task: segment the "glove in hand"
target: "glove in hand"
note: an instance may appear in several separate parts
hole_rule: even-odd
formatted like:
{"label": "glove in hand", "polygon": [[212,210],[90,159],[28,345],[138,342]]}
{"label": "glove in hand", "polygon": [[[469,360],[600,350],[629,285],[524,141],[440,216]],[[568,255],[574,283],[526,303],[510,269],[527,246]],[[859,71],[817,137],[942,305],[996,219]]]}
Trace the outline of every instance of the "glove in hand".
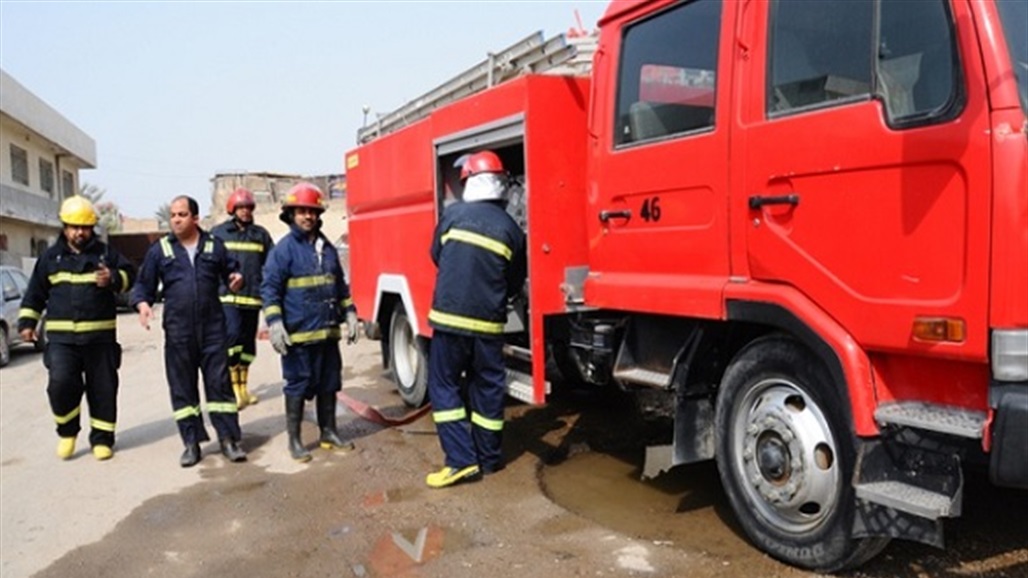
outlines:
{"label": "glove in hand", "polygon": [[284,326],[283,322],[277,321],[269,325],[269,339],[275,351],[281,355],[285,355],[288,351],[288,348],[291,344],[291,340]]}
{"label": "glove in hand", "polygon": [[358,328],[359,324],[357,316],[354,311],[351,310],[346,312],[346,321],[348,334],[347,341],[348,344],[353,344],[357,342],[359,337],[358,334]]}

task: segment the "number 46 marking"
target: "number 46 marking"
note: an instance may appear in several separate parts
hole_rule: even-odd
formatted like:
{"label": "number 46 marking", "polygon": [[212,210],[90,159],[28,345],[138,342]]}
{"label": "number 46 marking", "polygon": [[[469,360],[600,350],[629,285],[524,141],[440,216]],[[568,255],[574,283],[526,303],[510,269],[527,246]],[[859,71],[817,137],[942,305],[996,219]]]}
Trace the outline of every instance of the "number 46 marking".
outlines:
{"label": "number 46 marking", "polygon": [[660,198],[659,196],[654,196],[643,201],[640,211],[640,215],[643,220],[647,222],[655,222],[659,221],[661,217]]}

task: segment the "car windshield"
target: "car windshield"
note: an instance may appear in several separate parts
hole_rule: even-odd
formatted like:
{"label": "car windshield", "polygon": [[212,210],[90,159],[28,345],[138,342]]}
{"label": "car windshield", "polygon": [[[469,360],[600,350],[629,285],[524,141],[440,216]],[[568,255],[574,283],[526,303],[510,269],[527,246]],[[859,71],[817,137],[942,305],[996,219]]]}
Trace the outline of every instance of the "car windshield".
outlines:
{"label": "car windshield", "polygon": [[1028,114],[1028,29],[1025,25],[1028,20],[1028,3],[1023,0],[998,0],[997,5],[1010,53],[1011,60],[1017,80],[1020,102],[1023,110]]}

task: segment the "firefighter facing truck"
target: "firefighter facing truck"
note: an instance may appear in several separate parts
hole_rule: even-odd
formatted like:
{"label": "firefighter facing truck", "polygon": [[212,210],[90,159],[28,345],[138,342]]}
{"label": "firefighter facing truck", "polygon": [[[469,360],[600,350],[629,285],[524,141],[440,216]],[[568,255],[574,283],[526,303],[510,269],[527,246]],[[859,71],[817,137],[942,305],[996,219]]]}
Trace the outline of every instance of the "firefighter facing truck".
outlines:
{"label": "firefighter facing truck", "polygon": [[[429,365],[428,390],[441,445],[445,455],[445,467],[425,477],[428,486],[438,488],[477,478],[503,468],[502,446],[503,413],[506,388],[502,334],[507,315],[507,301],[522,290],[526,274],[525,235],[504,209],[507,179],[500,158],[492,151],[482,151],[469,156],[460,168],[463,183],[462,202],[452,204],[446,209],[434,234],[431,255],[438,269],[432,308],[427,317],[435,332]],[[462,396],[462,383],[466,379],[467,394]]]}

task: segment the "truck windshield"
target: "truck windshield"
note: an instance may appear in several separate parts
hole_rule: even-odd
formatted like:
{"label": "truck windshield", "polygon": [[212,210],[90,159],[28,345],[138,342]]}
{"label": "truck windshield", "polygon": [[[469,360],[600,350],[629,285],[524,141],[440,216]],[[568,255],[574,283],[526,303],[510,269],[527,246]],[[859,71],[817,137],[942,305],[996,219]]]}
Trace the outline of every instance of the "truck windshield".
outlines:
{"label": "truck windshield", "polygon": [[998,0],[997,5],[1010,53],[1011,61],[1017,80],[1021,106],[1028,115],[1028,29],[1025,25],[1028,20],[1028,3],[1023,0]]}

